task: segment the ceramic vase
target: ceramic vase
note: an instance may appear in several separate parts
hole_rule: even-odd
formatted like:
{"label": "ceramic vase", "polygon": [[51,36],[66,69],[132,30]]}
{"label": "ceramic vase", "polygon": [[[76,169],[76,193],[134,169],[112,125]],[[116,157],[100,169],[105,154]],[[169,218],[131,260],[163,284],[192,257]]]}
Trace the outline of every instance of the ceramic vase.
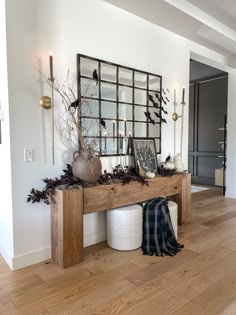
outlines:
{"label": "ceramic vase", "polygon": [[74,176],[79,178],[83,181],[87,182],[91,184],[95,184],[100,176],[102,172],[102,164],[100,159],[98,156],[94,156],[86,159],[82,154],[81,156],[77,150],[73,155],[73,160],[72,171]]}

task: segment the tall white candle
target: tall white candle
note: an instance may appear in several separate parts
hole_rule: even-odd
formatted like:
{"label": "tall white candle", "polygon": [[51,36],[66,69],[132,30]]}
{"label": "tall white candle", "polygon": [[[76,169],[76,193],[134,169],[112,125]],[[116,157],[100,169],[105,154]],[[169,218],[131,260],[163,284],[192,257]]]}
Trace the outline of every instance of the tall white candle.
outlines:
{"label": "tall white candle", "polygon": [[107,133],[105,131],[104,135],[105,139],[105,152],[107,149]]}
{"label": "tall white candle", "polygon": [[[115,136],[115,120],[113,120],[113,139]],[[114,139],[113,140],[114,142]]]}
{"label": "tall white candle", "polygon": [[127,134],[127,122],[125,117],[124,120],[124,128],[125,126],[124,130],[125,128],[125,133],[124,134],[126,138]]}
{"label": "tall white candle", "polygon": [[182,104],[184,104],[185,100],[185,88],[183,85],[182,94]]}

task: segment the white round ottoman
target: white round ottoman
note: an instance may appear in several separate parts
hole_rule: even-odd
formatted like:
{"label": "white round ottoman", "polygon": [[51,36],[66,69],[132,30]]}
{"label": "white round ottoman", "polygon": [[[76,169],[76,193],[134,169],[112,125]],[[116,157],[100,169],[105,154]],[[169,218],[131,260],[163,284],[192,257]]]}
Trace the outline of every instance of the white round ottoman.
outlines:
{"label": "white round ottoman", "polygon": [[107,211],[107,243],[111,248],[119,250],[133,250],[141,247],[142,241],[142,227],[143,217],[142,219],[143,214],[142,207],[137,204],[110,210]]}
{"label": "white round ottoman", "polygon": [[168,205],[170,214],[171,221],[176,238],[177,240],[178,236],[178,207],[177,203],[176,203],[172,201],[168,201]]}

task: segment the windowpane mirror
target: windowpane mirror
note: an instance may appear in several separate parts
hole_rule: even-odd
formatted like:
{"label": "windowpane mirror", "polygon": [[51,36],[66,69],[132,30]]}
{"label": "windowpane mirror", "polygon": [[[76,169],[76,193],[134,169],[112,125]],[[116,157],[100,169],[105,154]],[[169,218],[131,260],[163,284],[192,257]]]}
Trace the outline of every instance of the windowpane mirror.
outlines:
{"label": "windowpane mirror", "polygon": [[132,70],[120,67],[119,68],[119,84],[121,84],[131,86],[133,85],[133,72]]}
{"label": "windowpane mirror", "polygon": [[149,91],[148,96],[148,100],[149,106],[160,106],[161,102],[161,97],[159,92]]}
{"label": "windowpane mirror", "polygon": [[116,155],[117,149],[117,139],[115,138],[111,138],[104,136],[101,140],[101,151],[102,155]]}
{"label": "windowpane mirror", "polygon": [[142,106],[135,106],[135,121],[141,121],[146,122],[147,120],[146,115],[145,117],[145,112],[147,112],[147,107],[145,106],[146,107]]}
{"label": "windowpane mirror", "polygon": [[145,123],[135,122],[134,137],[147,137],[147,127],[146,129],[147,124]]}
{"label": "windowpane mirror", "polygon": [[117,94],[116,85],[101,82],[101,99],[114,100],[115,102],[117,98]]}
{"label": "windowpane mirror", "polygon": [[97,119],[92,119],[82,118],[81,123],[83,130],[83,136],[91,137],[96,137],[98,135],[99,131],[99,120]]}
{"label": "windowpane mirror", "polygon": [[125,122],[124,120],[120,120],[119,123],[119,134],[123,135],[125,137],[132,136],[133,134],[133,123],[128,121]]}
{"label": "windowpane mirror", "polygon": [[123,86],[119,86],[119,102],[131,103],[132,105],[133,101],[133,96],[132,92],[133,92],[132,88],[127,87]]}
{"label": "windowpane mirror", "polygon": [[150,124],[149,125],[149,137],[156,138],[160,137],[160,124],[154,124],[156,125]]}
{"label": "windowpane mirror", "polygon": [[161,113],[159,108],[151,107],[148,108],[148,109],[152,119],[154,120],[156,124],[160,124],[160,117]]}
{"label": "windowpane mirror", "polygon": [[147,90],[147,75],[146,73],[138,72],[135,71],[134,76],[134,82],[135,87],[137,87],[142,88]]}
{"label": "windowpane mirror", "polygon": [[[78,82],[78,95],[82,95],[81,116],[81,124],[84,129],[83,133],[88,141],[96,140],[98,150],[102,156],[108,156],[126,154],[129,137],[154,138],[156,142],[157,153],[160,153],[161,147],[161,109],[162,78],[161,76],[130,68],[113,63],[78,54],[77,56]],[[154,126],[150,120],[150,117],[156,122]]]}
{"label": "windowpane mirror", "polygon": [[108,119],[104,119],[104,123],[105,121],[106,128],[102,128],[102,136],[106,135],[108,137],[116,137],[117,135],[117,122],[114,120],[109,119],[108,121]]}
{"label": "windowpane mirror", "polygon": [[98,74],[98,61],[86,58],[81,57],[80,62],[80,75],[83,76],[90,77],[88,78],[93,78],[93,74],[94,70],[96,70]]}
{"label": "windowpane mirror", "polygon": [[149,90],[160,91],[160,87],[161,83],[160,77],[149,75]]}
{"label": "windowpane mirror", "polygon": [[103,118],[107,118],[114,119],[117,115],[117,104],[115,102],[101,101],[101,117]]}
{"label": "windowpane mirror", "polygon": [[124,104],[120,103],[122,104],[119,104],[119,118],[122,119],[132,120],[133,118],[133,109],[132,105]]}
{"label": "windowpane mirror", "polygon": [[81,104],[81,115],[86,117],[90,117],[97,118],[99,117],[99,102],[98,100],[88,99],[83,99],[83,100]]}
{"label": "windowpane mirror", "polygon": [[99,96],[99,90],[98,85],[97,85],[95,80],[88,79],[84,78],[81,78],[81,96],[91,98],[98,98]]}
{"label": "windowpane mirror", "polygon": [[135,104],[146,105],[147,103],[147,91],[138,89],[135,89],[134,92],[134,98],[135,98],[134,102]]}
{"label": "windowpane mirror", "polygon": [[109,64],[103,63],[101,63],[101,80],[103,80],[111,82],[116,82],[117,80],[117,67]]}
{"label": "windowpane mirror", "polygon": [[161,144],[160,139],[155,139],[156,151],[157,152],[161,152]]}

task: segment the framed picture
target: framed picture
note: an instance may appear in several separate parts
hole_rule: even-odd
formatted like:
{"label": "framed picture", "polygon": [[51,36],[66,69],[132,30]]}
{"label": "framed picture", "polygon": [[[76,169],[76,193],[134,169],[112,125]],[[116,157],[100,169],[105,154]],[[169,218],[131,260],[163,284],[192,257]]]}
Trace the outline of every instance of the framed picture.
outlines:
{"label": "framed picture", "polygon": [[134,161],[136,170],[143,176],[143,175],[145,175],[140,173],[152,172],[156,173],[158,165],[157,164],[157,157],[155,143],[155,139],[153,138],[133,138],[132,140],[132,144],[134,156]]}

